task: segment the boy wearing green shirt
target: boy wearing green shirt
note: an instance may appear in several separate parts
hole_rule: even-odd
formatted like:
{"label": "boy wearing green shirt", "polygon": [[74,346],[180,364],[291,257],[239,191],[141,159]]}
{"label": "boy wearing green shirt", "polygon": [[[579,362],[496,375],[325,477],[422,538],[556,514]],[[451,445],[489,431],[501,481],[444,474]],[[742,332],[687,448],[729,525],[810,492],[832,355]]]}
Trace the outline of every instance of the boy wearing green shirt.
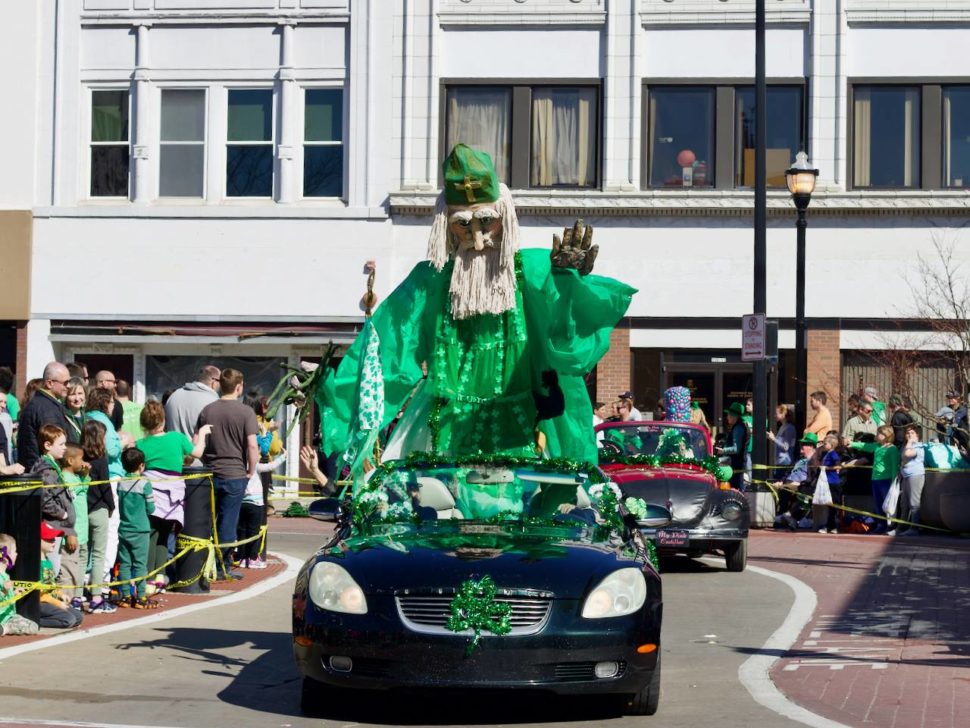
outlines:
{"label": "boy wearing green shirt", "polygon": [[150,482],[143,477],[145,457],[141,450],[130,446],[122,452],[121,462],[129,478],[120,482],[118,488],[118,504],[120,515],[118,555],[119,554],[120,580],[131,580],[130,593],[131,607],[145,609],[157,606],[146,599],[146,579],[151,526],[148,516],[154,512],[154,499]]}
{"label": "boy wearing green shirt", "polygon": [[62,482],[72,494],[76,515],[74,528],[77,534],[78,546],[75,559],[61,559],[61,577],[66,587],[65,592],[71,597],[71,606],[77,609],[83,609],[83,587],[88,557],[88,542],[89,528],[87,496],[90,466],[85,460],[82,448],[70,442],[66,447],[61,469]]}

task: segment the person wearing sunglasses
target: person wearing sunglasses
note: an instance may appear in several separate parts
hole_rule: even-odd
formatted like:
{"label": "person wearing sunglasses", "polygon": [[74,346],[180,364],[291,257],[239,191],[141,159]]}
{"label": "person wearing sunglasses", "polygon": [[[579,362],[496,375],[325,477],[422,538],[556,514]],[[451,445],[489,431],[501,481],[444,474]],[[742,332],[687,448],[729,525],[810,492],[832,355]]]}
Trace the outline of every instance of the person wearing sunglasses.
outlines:
{"label": "person wearing sunglasses", "polygon": [[44,369],[41,386],[25,405],[20,414],[17,440],[18,462],[29,470],[40,457],[38,442],[38,432],[43,425],[52,425],[60,428],[67,433],[68,442],[78,443],[79,438],[68,422],[64,402],[68,392],[67,386],[70,380],[69,372],[64,364],[55,361],[47,364]]}
{"label": "person wearing sunglasses", "polygon": [[878,425],[873,417],[873,413],[874,409],[872,404],[863,399],[859,403],[855,416],[846,421],[845,425],[842,431],[842,437],[843,445],[847,446],[852,442],[856,441],[859,434],[868,434],[875,438]]}

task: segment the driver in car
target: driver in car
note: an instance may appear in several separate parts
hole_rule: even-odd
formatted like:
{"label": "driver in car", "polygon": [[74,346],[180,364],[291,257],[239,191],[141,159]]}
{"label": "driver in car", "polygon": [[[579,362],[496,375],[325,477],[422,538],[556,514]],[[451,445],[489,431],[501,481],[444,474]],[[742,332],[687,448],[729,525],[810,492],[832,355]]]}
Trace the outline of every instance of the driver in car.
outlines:
{"label": "driver in car", "polygon": [[588,495],[582,486],[571,483],[551,483],[545,482],[534,493],[529,503],[529,516],[540,518],[544,517],[558,520],[575,519],[593,526],[596,522],[596,515]]}

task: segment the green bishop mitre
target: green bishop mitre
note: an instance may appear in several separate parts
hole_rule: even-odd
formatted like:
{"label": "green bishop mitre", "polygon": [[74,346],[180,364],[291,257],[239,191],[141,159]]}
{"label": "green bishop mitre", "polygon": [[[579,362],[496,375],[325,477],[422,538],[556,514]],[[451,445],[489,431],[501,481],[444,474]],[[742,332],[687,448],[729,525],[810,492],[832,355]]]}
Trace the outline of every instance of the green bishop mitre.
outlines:
{"label": "green bishop mitre", "polygon": [[459,143],[453,149],[443,164],[444,189],[446,202],[450,205],[468,205],[477,203],[494,202],[499,199],[500,192],[499,181],[491,159],[487,153],[473,149],[464,144]]}

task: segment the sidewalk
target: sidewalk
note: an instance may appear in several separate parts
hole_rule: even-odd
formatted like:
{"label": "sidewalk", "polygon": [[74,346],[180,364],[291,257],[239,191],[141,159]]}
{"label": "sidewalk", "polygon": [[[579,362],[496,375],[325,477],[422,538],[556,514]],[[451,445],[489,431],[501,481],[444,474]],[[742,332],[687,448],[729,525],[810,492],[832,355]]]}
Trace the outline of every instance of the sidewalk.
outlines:
{"label": "sidewalk", "polygon": [[816,713],[849,726],[892,728],[956,728],[970,725],[970,541],[943,537],[894,538],[878,536],[751,531],[748,552],[752,564],[797,577],[818,594],[817,610],[793,647],[772,667],[772,681],[790,700]]}
{"label": "sidewalk", "polygon": [[201,600],[213,600],[237,592],[274,576],[286,568],[285,563],[269,553],[268,557],[267,568],[258,570],[244,569],[237,569],[243,576],[242,580],[228,582],[224,581],[210,582],[209,591],[202,593],[165,592],[153,598],[159,606],[154,610],[141,610],[129,608],[119,608],[111,614],[86,614],[80,627],[73,630],[42,628],[39,634],[28,636],[3,636],[0,640],[0,649],[57,636],[76,631],[85,631],[94,628],[156,614],[162,614],[175,608],[195,603]]}

